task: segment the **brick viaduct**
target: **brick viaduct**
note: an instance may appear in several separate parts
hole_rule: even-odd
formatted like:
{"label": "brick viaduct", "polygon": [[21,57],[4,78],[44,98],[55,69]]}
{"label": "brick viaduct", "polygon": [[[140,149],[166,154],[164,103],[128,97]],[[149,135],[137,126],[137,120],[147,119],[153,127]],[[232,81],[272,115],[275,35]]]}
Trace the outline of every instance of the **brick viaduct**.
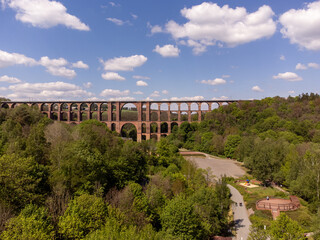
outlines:
{"label": "brick viaduct", "polygon": [[51,119],[59,121],[63,121],[70,124],[78,124],[87,119],[96,119],[106,124],[108,128],[119,133],[126,124],[133,124],[137,131],[137,141],[146,140],[151,138],[160,139],[161,136],[169,135],[175,125],[179,125],[183,122],[201,121],[205,113],[215,108],[234,103],[238,103],[242,100],[227,100],[223,101],[217,100],[205,100],[201,101],[136,101],[126,102],[84,101],[37,102],[1,102],[1,108],[13,108],[22,104],[26,104],[36,108]]}

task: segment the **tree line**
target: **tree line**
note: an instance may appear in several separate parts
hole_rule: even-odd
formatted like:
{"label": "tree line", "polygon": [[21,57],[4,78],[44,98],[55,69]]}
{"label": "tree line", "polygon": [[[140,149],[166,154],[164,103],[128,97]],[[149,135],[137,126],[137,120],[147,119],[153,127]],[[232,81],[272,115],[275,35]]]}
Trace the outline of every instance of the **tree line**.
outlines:
{"label": "tree line", "polygon": [[207,172],[184,160],[178,152],[178,147],[170,143],[168,139],[163,139],[159,142],[147,141],[140,143],[122,140],[115,132],[111,132],[104,124],[95,120],[89,120],[75,126],[53,121],[44,116],[38,110],[24,105],[11,109],[0,109],[0,239],[105,239],[105,235],[110,239],[207,239],[212,236],[228,234],[228,216],[230,201],[229,191],[224,179],[212,185]]}

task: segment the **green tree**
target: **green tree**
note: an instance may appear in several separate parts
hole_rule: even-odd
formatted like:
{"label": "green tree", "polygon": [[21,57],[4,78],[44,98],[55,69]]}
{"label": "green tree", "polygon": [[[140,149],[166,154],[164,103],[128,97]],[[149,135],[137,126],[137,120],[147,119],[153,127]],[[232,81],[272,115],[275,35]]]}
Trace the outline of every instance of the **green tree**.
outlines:
{"label": "green tree", "polygon": [[272,239],[277,240],[291,240],[306,239],[304,236],[304,232],[303,230],[296,221],[291,220],[285,213],[281,213],[279,217],[274,221],[272,223],[269,230]]}
{"label": "green tree", "polygon": [[38,239],[45,240],[54,239],[55,234],[54,232],[54,228],[52,225],[50,217],[48,215],[47,210],[43,207],[38,207],[35,205],[27,205],[21,212],[18,216],[13,218],[8,221],[5,231],[0,235],[0,239],[5,240],[21,240],[19,239],[30,240]]}
{"label": "green tree", "polygon": [[82,194],[71,201],[63,216],[61,216],[58,225],[59,231],[65,238],[70,239],[80,239],[84,238],[87,234],[92,232],[100,228],[104,225],[107,214],[107,209],[104,202],[103,202],[102,198],[91,195],[86,194]]}
{"label": "green tree", "polygon": [[226,157],[231,158],[235,157],[234,156],[235,151],[237,147],[240,143],[241,139],[240,135],[229,135],[227,138],[224,149],[224,153]]}

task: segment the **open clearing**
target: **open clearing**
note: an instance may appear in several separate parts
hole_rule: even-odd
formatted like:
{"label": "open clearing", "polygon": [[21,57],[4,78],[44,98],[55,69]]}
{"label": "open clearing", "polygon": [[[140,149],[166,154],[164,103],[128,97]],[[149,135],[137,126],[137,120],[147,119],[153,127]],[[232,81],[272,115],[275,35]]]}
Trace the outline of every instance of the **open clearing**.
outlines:
{"label": "open clearing", "polygon": [[[218,178],[219,178],[224,175],[231,177],[238,178],[243,176],[247,173],[245,171],[240,165],[237,161],[229,159],[224,159],[212,156],[208,154],[197,152],[190,152],[187,154],[183,154],[186,160],[192,161],[196,163],[198,167],[204,169],[211,168],[211,173],[217,177]],[[204,157],[200,155],[205,155],[205,157]]]}

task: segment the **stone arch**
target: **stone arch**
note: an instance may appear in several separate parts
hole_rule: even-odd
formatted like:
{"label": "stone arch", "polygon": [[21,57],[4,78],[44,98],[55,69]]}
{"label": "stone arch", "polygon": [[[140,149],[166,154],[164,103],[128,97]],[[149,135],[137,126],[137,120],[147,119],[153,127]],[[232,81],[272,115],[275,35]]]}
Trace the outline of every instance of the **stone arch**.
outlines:
{"label": "stone arch", "polygon": [[56,103],[55,103],[51,105],[51,111],[59,111],[59,105]]}
{"label": "stone arch", "polygon": [[180,107],[180,111],[188,111],[189,109],[187,104],[185,103],[181,103]]}
{"label": "stone arch", "polygon": [[146,124],[144,123],[142,123],[141,127],[141,131],[142,133],[146,133]]}
{"label": "stone arch", "polygon": [[178,104],[176,103],[171,103],[170,106],[170,111],[178,111]]}
{"label": "stone arch", "polygon": [[79,109],[78,108],[78,104],[76,103],[72,103],[71,106],[71,111],[78,111]]}
{"label": "stone arch", "polygon": [[193,122],[198,121],[198,112],[191,112],[191,121]]}
{"label": "stone arch", "polygon": [[121,108],[120,117],[121,121],[138,121],[138,113],[137,106],[135,104],[131,103],[127,103]]}
{"label": "stone arch", "polygon": [[146,121],[146,111],[147,109],[146,104],[143,104],[142,107],[142,114],[141,112],[142,116],[141,117],[142,121]]}
{"label": "stone arch", "polygon": [[116,112],[117,110],[116,105],[117,104],[113,103],[111,105],[111,115],[112,113],[111,117],[112,119],[110,120],[115,121],[117,120],[116,117]]}
{"label": "stone arch", "polygon": [[31,108],[39,110],[39,105],[37,103],[33,103],[32,105],[31,103]]}
{"label": "stone arch", "polygon": [[88,111],[88,104],[86,103],[82,103],[80,106],[80,110],[83,111]]}
{"label": "stone arch", "polygon": [[44,112],[42,114],[47,117],[48,117],[48,113]]}
{"label": "stone arch", "polygon": [[98,112],[93,112],[91,115],[91,119],[95,119],[98,120]]}
{"label": "stone arch", "polygon": [[41,106],[41,111],[49,111],[49,105],[47,103],[43,103]]}
{"label": "stone arch", "polygon": [[57,112],[53,112],[51,115],[51,119],[54,120],[58,120],[58,113]]}
{"label": "stone arch", "polygon": [[81,115],[81,117],[80,121],[84,121],[89,119],[88,116],[87,112],[82,112]]}
{"label": "stone arch", "polygon": [[9,107],[10,106],[6,103],[4,103],[1,105],[1,109],[2,108],[8,109]]}
{"label": "stone arch", "polygon": [[103,103],[102,105],[101,103],[100,109],[101,111],[106,112],[107,112],[108,108],[108,104],[107,103]]}
{"label": "stone arch", "polygon": [[145,141],[146,139],[146,135],[142,135],[141,137],[142,138],[140,139]]}
{"label": "stone arch", "polygon": [[19,105],[15,103],[14,102],[11,106],[11,108],[14,108]]}
{"label": "stone arch", "polygon": [[63,112],[62,111],[60,120],[63,121],[68,121],[68,113],[67,112]]}
{"label": "stone arch", "polygon": [[199,109],[199,105],[197,103],[193,102],[192,104],[191,102],[190,109],[190,110],[194,111],[198,111]]}
{"label": "stone arch", "polygon": [[201,104],[201,111],[208,111],[209,110],[209,106],[208,103],[204,102],[202,103]]}
{"label": "stone arch", "polygon": [[160,129],[161,131],[159,132],[164,133],[168,133],[168,126],[167,122],[162,122],[160,127],[162,128]]}
{"label": "stone arch", "polygon": [[68,111],[69,109],[69,107],[67,103],[63,103],[61,106],[61,111]]}
{"label": "stone arch", "polygon": [[213,110],[219,108],[219,104],[216,102],[215,102],[211,104],[211,110]]}
{"label": "stone arch", "polygon": [[222,102],[221,106],[222,104],[222,106],[226,106],[230,104],[227,102]]}
{"label": "stone arch", "polygon": [[116,131],[116,125],[117,124],[113,123],[111,125],[111,131]]}
{"label": "stone arch", "polygon": [[108,121],[108,113],[109,112],[105,111],[101,113],[101,121]]}
{"label": "stone arch", "polygon": [[181,112],[181,121],[188,121],[188,112]]}
{"label": "stone arch", "polygon": [[158,113],[156,112],[151,112],[150,117],[150,121],[158,121]]}
{"label": "stone arch", "polygon": [[167,134],[161,134],[161,138],[163,138],[167,137]]}
{"label": "stone arch", "polygon": [[121,137],[130,138],[134,141],[137,141],[137,130],[135,125],[131,123],[126,123],[122,126],[121,131]]}
{"label": "stone arch", "polygon": [[172,112],[170,112],[170,121],[178,121],[178,112],[174,111]]}
{"label": "stone arch", "polygon": [[92,103],[90,106],[90,111],[98,111],[98,105],[96,103]]}
{"label": "stone arch", "polygon": [[159,107],[157,103],[152,103],[150,106],[150,110],[155,111],[156,111],[160,108]]}
{"label": "stone arch", "polygon": [[157,133],[158,131],[158,124],[154,122],[150,124],[150,133]]}
{"label": "stone arch", "polygon": [[71,113],[71,117],[70,121],[78,121],[78,114],[74,112]]}
{"label": "stone arch", "polygon": [[178,128],[178,123],[174,122],[172,122],[171,125],[171,132],[173,132],[174,127],[177,126]]}
{"label": "stone arch", "polygon": [[162,103],[160,106],[160,121],[168,121],[169,115],[168,117],[168,113],[169,107],[167,103]]}

